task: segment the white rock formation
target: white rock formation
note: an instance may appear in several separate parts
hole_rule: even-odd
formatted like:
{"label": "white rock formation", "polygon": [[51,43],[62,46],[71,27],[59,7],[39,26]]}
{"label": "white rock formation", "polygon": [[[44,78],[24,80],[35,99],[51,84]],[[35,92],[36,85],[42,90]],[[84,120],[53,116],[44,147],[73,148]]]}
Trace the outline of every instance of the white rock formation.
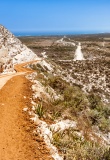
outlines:
{"label": "white rock formation", "polygon": [[18,39],[10,32],[4,27],[5,26],[0,25],[0,61],[3,71],[4,72],[8,72],[11,68],[11,71],[15,70],[13,69],[13,65],[16,64],[25,62],[33,60],[36,60],[38,58],[36,54],[29,49]]}
{"label": "white rock formation", "polygon": [[69,41],[65,41],[65,38],[68,38],[65,36],[59,40],[56,41],[56,43],[64,46],[75,46],[75,43],[70,41],[70,39],[69,37],[68,39]]}

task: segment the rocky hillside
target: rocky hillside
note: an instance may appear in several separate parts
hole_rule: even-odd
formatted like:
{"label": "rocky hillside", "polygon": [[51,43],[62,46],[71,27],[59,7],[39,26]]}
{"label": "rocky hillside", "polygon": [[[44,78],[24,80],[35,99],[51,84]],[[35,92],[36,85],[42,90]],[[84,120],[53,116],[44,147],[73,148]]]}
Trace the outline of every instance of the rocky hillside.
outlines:
{"label": "rocky hillside", "polygon": [[[45,142],[50,149],[51,153],[52,153],[55,160],[73,160],[75,156],[75,160],[88,160],[88,156],[90,160],[96,159],[99,160],[105,159],[103,160],[109,160],[110,136],[110,107],[109,103],[106,103],[102,101],[100,96],[95,92],[91,91],[87,93],[82,88],[85,84],[81,86],[80,84],[76,83],[77,81],[72,82],[74,79],[58,65],[51,61],[46,61],[44,60],[37,63],[32,64],[28,66],[38,72],[29,75],[27,78],[33,82],[32,91],[33,89],[33,102],[32,113],[30,113],[34,116],[32,119],[37,125],[38,130],[40,135],[44,138]],[[59,152],[55,149],[57,148]],[[82,80],[83,83],[83,77]]]}
{"label": "rocky hillside", "polygon": [[[67,80],[72,84],[76,84],[78,85],[87,93],[93,92],[100,96],[105,103],[110,103],[110,53],[109,45],[110,47],[110,42],[106,35],[84,35],[80,36],[73,36],[55,37],[41,37],[19,38],[38,55],[44,57],[43,53],[47,59],[49,59],[54,62],[62,68],[62,70],[60,74],[64,76],[66,80]],[[75,53],[79,42],[81,42],[81,47],[84,58],[84,60],[74,61]]]}
{"label": "rocky hillside", "polygon": [[33,52],[29,49],[18,39],[10,32],[4,27],[5,26],[0,25],[0,73],[5,72],[3,73],[8,72],[12,72],[14,71],[13,66],[14,64],[18,63],[22,63],[28,61],[34,60],[38,57],[33,53],[35,52]]}
{"label": "rocky hillside", "polygon": [[[89,37],[84,36],[80,37],[69,37],[71,38],[63,37],[65,38],[57,37],[35,37],[27,38],[21,37],[20,39],[24,42],[40,56],[43,58],[43,61],[28,66],[37,71],[37,72],[27,77],[34,83],[32,87],[33,91],[33,99],[35,103],[33,103],[34,117],[33,119],[38,125],[38,129],[40,134],[44,139],[46,143],[50,149],[52,153],[59,153],[60,157],[53,156],[55,160],[87,160],[91,160],[95,159],[100,160],[110,160],[110,93],[110,76],[110,64],[109,57],[110,59],[109,41],[102,42],[106,39],[99,36],[94,38],[91,36]],[[84,60],[78,60],[78,61],[74,59],[75,52],[78,44],[78,41],[81,42],[82,52],[84,56]],[[38,118],[40,118],[40,122],[38,122]],[[56,151],[56,146],[59,152]],[[40,91],[38,94],[38,90]]]}

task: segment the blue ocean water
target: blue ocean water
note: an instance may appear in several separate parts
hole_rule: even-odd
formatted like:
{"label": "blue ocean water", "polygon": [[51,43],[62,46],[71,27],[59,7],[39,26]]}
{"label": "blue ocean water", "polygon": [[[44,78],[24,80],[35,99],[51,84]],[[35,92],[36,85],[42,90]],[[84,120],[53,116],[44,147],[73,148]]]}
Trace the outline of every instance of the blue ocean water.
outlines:
{"label": "blue ocean water", "polygon": [[96,34],[101,33],[103,32],[93,31],[76,31],[78,32],[74,31],[76,32],[72,31],[74,32],[13,32],[14,35],[18,37],[25,36],[58,36],[62,35],[60,36],[69,35],[76,35],[91,34]]}

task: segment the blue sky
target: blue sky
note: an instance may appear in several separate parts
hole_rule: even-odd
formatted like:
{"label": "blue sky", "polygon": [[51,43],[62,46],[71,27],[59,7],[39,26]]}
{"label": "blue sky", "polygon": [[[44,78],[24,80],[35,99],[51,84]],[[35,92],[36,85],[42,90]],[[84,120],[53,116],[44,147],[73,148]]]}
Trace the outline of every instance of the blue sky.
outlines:
{"label": "blue sky", "polygon": [[110,0],[0,0],[0,24],[4,25],[6,27],[11,31],[13,32],[18,31],[27,31],[35,31],[39,32],[52,31],[91,31],[106,32],[110,32]]}

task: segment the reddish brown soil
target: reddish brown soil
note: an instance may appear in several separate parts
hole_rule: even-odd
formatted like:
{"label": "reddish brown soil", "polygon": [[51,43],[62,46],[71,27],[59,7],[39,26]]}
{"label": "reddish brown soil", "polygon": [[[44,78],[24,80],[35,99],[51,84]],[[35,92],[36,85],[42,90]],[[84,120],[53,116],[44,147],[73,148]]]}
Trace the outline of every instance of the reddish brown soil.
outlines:
{"label": "reddish brown soil", "polygon": [[[23,108],[27,107],[30,108],[31,106],[30,99],[32,95],[31,86],[33,84],[26,79],[24,75],[20,75],[14,77],[10,79],[0,91],[0,160],[52,160],[49,151],[46,147],[45,143],[43,141],[37,134],[35,135],[34,136],[33,131],[37,128],[30,119],[28,113],[23,111]],[[23,70],[18,70],[21,71],[25,71]]]}

